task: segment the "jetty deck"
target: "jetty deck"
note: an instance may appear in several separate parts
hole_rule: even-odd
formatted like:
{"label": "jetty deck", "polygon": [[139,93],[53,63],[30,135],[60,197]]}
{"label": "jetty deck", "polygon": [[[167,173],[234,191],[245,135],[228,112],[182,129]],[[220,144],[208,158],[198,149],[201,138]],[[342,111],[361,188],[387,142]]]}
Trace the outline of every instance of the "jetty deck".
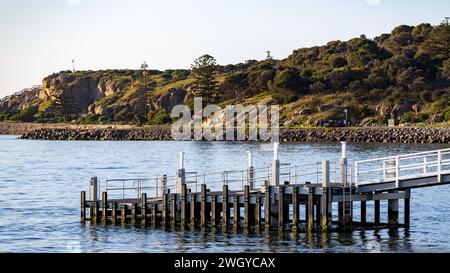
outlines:
{"label": "jetty deck", "polygon": [[[259,168],[253,167],[253,156],[249,153],[248,168],[244,170],[202,174],[195,172],[187,172],[184,166],[184,153],[180,153],[180,167],[175,176],[163,176],[150,179],[126,179],[100,180],[94,176],[89,183],[89,198],[85,191],[81,192],[81,223],[89,221],[94,224],[107,225],[138,225],[144,227],[167,227],[216,228],[250,231],[298,231],[302,230],[326,232],[337,229],[350,230],[356,227],[370,228],[391,227],[410,228],[410,203],[412,189],[450,184],[450,149],[441,150],[360,161],[350,165],[346,156],[346,144],[343,143],[340,162],[325,161],[299,165],[281,163],[278,157],[278,143],[274,149],[274,159],[270,165]],[[388,203],[387,222],[381,222],[381,204],[384,201]],[[373,210],[373,221],[367,221],[368,204]],[[358,215],[354,215],[354,202],[360,203]],[[402,218],[399,214],[400,199],[404,206]],[[333,215],[337,215],[337,221],[333,221]]]}

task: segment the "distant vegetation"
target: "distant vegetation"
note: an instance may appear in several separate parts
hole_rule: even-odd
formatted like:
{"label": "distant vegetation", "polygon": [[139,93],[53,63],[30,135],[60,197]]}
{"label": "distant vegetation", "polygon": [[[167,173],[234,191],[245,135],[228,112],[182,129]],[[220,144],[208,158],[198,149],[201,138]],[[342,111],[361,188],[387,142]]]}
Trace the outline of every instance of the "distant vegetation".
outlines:
{"label": "distant vegetation", "polygon": [[212,56],[205,55],[195,60],[190,70],[170,70],[164,71],[148,70],[145,75],[139,70],[123,70],[63,72],[44,78],[44,87],[39,96],[24,104],[1,101],[0,106],[0,120],[53,122],[58,121],[72,121],[82,123],[109,123],[164,124],[172,122],[170,111],[174,104],[183,103],[190,105],[194,96],[199,94],[211,102],[222,104],[256,103],[280,104],[282,108],[282,121],[284,126],[313,126],[322,125],[330,121],[345,119],[344,109],[348,109],[348,117],[352,124],[364,125],[373,124],[386,124],[388,119],[396,119],[402,123],[415,124],[445,123],[450,121],[450,61],[449,57],[450,29],[445,23],[434,27],[428,23],[415,26],[398,26],[390,33],[371,39],[363,36],[346,41],[333,41],[323,46],[295,50],[287,59],[281,60],[248,61],[234,65],[219,66]]}

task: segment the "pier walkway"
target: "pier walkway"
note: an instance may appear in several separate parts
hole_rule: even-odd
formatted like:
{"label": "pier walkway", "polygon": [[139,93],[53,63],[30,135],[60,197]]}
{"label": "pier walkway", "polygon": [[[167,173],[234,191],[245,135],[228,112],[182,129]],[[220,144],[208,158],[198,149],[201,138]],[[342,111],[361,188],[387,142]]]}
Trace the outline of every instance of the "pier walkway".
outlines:
{"label": "pier walkway", "polygon": [[[288,164],[280,162],[278,155],[278,143],[274,143],[274,160],[268,166],[254,167],[252,153],[248,153],[248,167],[244,170],[200,174],[196,172],[188,172],[184,165],[184,153],[180,153],[180,167],[175,176],[164,175],[150,179],[124,179],[102,180],[91,178],[88,198],[85,191],[81,192],[81,221],[105,225],[128,224],[146,226],[219,228],[249,231],[274,230],[282,231],[287,230],[330,231],[336,229],[350,230],[354,227],[374,228],[379,227],[410,227],[410,201],[412,189],[450,184],[450,149],[447,149],[360,161],[350,165],[346,156],[346,143],[342,143],[342,153],[339,162],[324,161],[307,164]],[[388,222],[381,223],[381,201],[387,201]],[[373,221],[367,221],[367,210],[368,202],[373,202]],[[360,203],[359,215],[354,215],[353,205],[356,201]],[[403,217],[399,217],[399,200],[403,200]],[[337,221],[333,221],[333,215],[337,215]]]}

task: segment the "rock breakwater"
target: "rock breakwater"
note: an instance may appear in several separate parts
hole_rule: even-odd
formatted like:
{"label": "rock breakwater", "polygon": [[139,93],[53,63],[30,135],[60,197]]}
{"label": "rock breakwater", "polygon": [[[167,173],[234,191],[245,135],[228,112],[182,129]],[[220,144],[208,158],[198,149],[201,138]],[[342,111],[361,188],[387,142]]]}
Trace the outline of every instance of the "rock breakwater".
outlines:
{"label": "rock breakwater", "polygon": [[[408,127],[386,128],[334,128],[280,129],[280,141],[285,142],[337,142],[341,141],[354,142],[405,143],[450,144],[450,127]],[[171,132],[169,127],[155,127],[157,128],[127,129],[110,129],[106,128],[98,129],[80,129],[58,128],[43,128],[30,130],[22,135],[21,139],[56,140],[131,140],[137,141],[141,140],[152,141],[168,141],[172,140]]]}

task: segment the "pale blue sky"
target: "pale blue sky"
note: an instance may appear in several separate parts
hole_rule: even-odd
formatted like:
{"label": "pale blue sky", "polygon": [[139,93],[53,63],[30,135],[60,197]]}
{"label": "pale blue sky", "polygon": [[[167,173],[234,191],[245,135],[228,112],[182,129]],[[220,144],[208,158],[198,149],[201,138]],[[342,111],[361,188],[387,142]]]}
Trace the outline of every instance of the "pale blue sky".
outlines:
{"label": "pale blue sky", "polygon": [[188,68],[193,59],[205,53],[215,56],[220,64],[238,63],[248,59],[264,59],[266,50],[271,50],[275,58],[285,58],[296,48],[323,44],[331,40],[344,40],[363,34],[372,37],[388,32],[395,26],[402,24],[414,25],[425,21],[436,25],[446,16],[450,16],[450,0],[417,1],[413,0],[276,0],[130,0],[0,0],[0,97],[40,82],[46,75],[71,68],[71,60],[75,57],[77,69],[137,68],[145,59],[152,68],[160,69],[175,68]]}

